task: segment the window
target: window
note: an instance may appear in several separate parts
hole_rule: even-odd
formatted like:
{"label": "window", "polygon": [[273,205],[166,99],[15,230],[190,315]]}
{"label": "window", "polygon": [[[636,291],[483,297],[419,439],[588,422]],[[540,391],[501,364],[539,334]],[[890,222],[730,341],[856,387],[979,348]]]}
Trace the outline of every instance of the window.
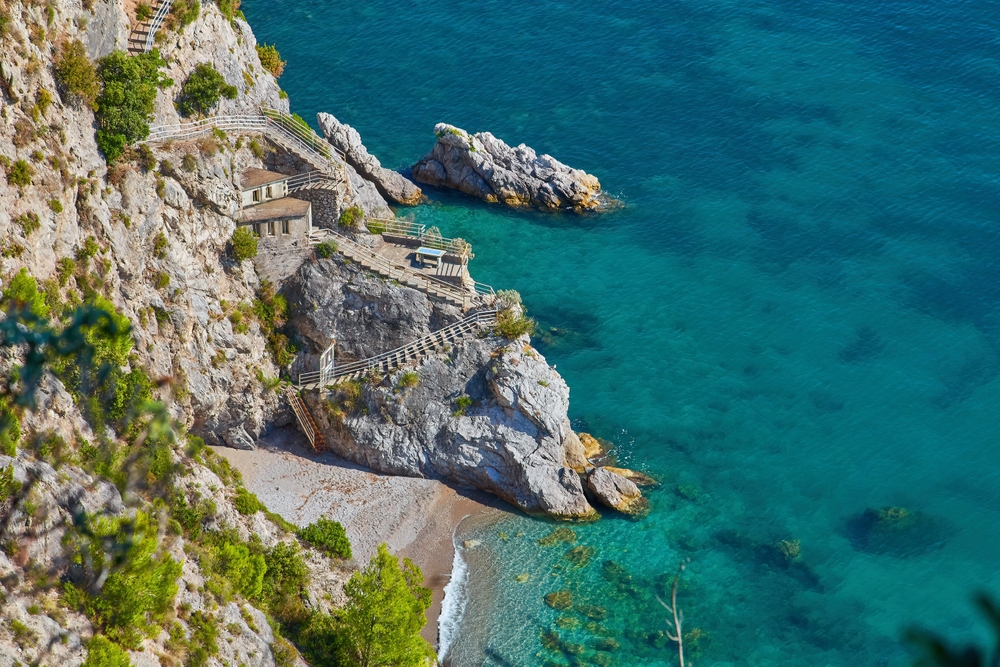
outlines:
{"label": "window", "polygon": [[269,221],[271,222],[268,222],[268,236],[274,236],[275,234],[275,225],[273,221]]}
{"label": "window", "polygon": [[284,236],[290,233],[290,221],[286,220],[283,220],[281,224],[282,228],[281,232]]}
{"label": "window", "polygon": [[273,198],[273,193],[272,188],[271,186],[267,186],[266,193],[266,198],[269,199]]}
{"label": "window", "polygon": [[257,238],[263,236],[263,225],[254,225],[254,230],[256,234]]}
{"label": "window", "polygon": [[253,202],[260,202],[261,200],[261,191],[258,189],[253,191],[253,193],[252,198]]}

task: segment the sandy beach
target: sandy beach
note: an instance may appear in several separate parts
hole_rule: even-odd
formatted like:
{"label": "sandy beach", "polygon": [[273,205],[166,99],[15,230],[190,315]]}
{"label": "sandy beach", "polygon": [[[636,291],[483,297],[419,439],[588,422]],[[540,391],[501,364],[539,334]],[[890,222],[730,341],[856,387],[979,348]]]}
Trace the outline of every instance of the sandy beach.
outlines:
{"label": "sandy beach", "polygon": [[354,560],[363,566],[383,541],[394,554],[411,558],[423,571],[425,583],[434,593],[423,636],[436,646],[438,622],[444,587],[449,580],[454,556],[453,534],[460,522],[471,515],[477,522],[503,516],[505,504],[494,497],[475,490],[453,488],[439,481],[379,474],[326,453],[318,454],[311,451],[305,438],[293,426],[275,430],[260,441],[257,450],[245,451],[222,447],[212,448],[242,473],[245,485],[271,510],[298,525],[307,525],[322,516],[342,522],[351,541]]}

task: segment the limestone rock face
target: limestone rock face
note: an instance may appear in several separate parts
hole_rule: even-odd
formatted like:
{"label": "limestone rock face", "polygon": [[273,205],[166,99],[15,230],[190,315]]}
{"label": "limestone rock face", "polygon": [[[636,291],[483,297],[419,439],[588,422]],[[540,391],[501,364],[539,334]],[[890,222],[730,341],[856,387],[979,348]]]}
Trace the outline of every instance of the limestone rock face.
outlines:
{"label": "limestone rock face", "polygon": [[[399,371],[376,385],[366,384],[362,392],[363,406],[339,422],[314,403],[313,410],[330,445],[339,455],[374,469],[393,474],[443,478],[489,491],[528,512],[566,519],[596,519],[596,514],[585,498],[579,474],[564,464],[566,443],[571,433],[567,416],[568,388],[562,379],[539,355],[529,356],[522,349],[524,340],[505,346],[505,341],[490,338],[473,340],[451,350],[446,356],[427,358],[416,370],[421,380],[416,388],[399,389]],[[464,394],[473,400],[471,408],[457,411],[453,401]],[[548,386],[540,386],[538,379],[542,377]]]}
{"label": "limestone rock face", "polygon": [[534,207],[546,210],[596,211],[609,207],[613,202],[601,192],[599,179],[583,171],[571,168],[548,155],[537,155],[533,149],[523,144],[513,148],[486,131],[472,135],[461,129],[440,122],[434,129],[438,140],[431,152],[413,167],[414,180],[431,185],[456,189],[489,202],[501,202],[513,207]]}
{"label": "limestone rock face", "polygon": [[602,467],[592,469],[587,478],[587,487],[600,503],[629,515],[640,515],[648,512],[648,502],[643,498],[639,489],[633,482],[617,473]]}
{"label": "limestone rock face", "polygon": [[376,157],[368,153],[357,130],[348,125],[339,122],[333,115],[326,113],[319,113],[316,118],[326,140],[343,153],[350,164],[365,178],[373,182],[383,196],[403,205],[418,205],[423,197],[420,189],[410,181],[395,171],[384,168]]}

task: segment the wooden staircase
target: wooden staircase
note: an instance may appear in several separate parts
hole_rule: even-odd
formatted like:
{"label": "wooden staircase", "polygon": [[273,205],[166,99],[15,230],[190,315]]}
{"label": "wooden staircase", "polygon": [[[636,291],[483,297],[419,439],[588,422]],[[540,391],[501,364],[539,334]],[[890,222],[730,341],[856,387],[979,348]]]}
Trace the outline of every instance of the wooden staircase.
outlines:
{"label": "wooden staircase", "polygon": [[[336,365],[329,375],[328,384],[349,379],[356,379],[369,374],[373,371],[384,375],[408,364],[415,363],[434,353],[459,344],[464,340],[494,326],[497,320],[497,310],[489,309],[475,312],[461,320],[401,347],[369,358]],[[315,373],[300,374],[298,387],[303,390],[311,390],[322,389]]]}
{"label": "wooden staircase", "polygon": [[152,48],[155,33],[159,28],[170,9],[171,0],[159,0],[152,5],[150,17],[138,23],[130,34],[127,47],[129,54],[135,55],[147,52]]}
{"label": "wooden staircase", "polygon": [[285,391],[285,396],[296,416],[300,428],[306,436],[310,443],[314,451],[319,452],[325,449],[325,441],[322,434],[311,415],[306,405],[294,387],[287,387]]}

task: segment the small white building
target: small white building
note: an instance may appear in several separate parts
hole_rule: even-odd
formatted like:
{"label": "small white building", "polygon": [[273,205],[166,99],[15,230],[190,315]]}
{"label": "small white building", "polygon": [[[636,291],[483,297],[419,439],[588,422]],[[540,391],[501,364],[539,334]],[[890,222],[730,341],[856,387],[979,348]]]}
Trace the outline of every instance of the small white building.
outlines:
{"label": "small white building", "polygon": [[247,207],[257,205],[276,199],[285,198],[288,194],[288,187],[287,182],[290,176],[257,168],[249,168],[241,176],[242,206]]}

